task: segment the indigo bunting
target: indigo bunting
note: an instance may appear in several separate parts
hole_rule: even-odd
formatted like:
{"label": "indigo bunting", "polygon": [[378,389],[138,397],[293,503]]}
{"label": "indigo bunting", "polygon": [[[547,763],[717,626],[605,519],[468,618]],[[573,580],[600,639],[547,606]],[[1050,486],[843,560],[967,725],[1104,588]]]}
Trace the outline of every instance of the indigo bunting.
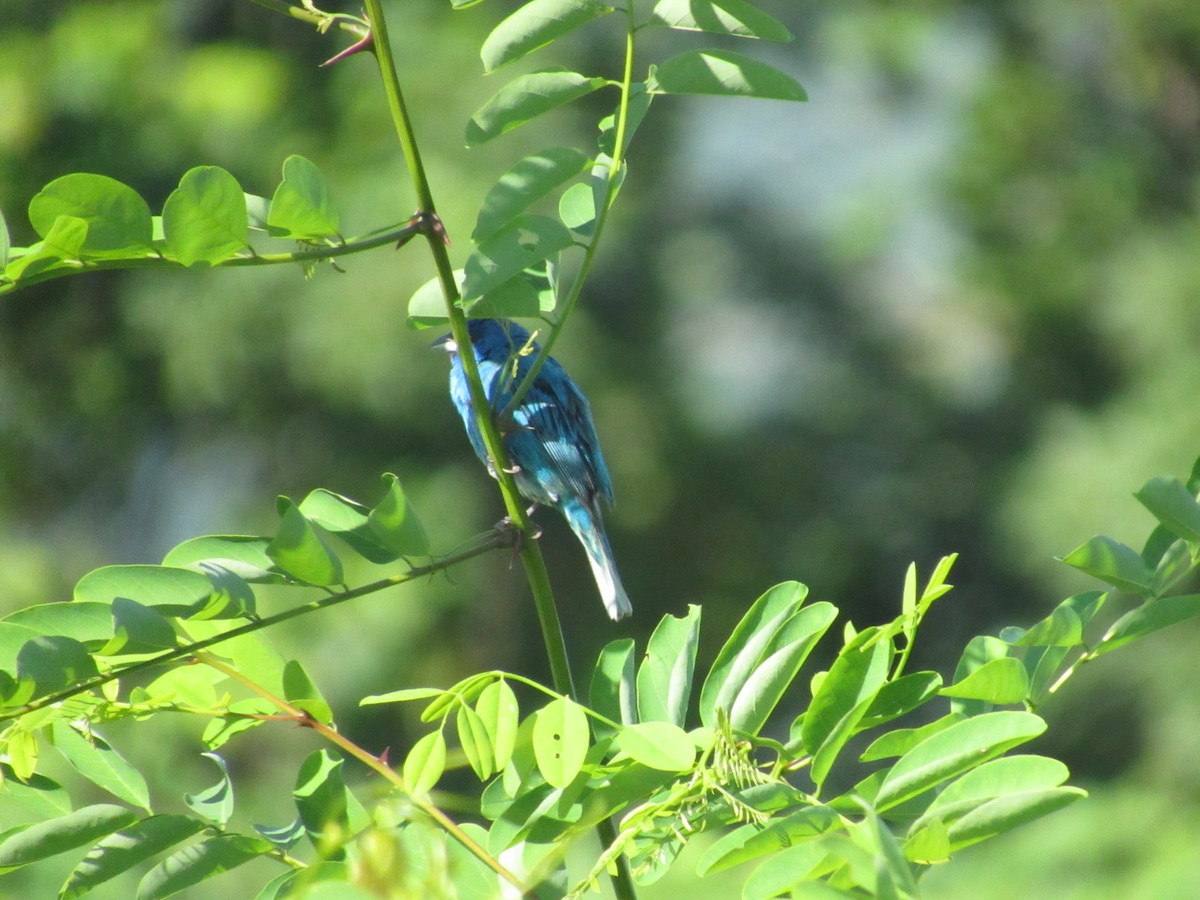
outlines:
{"label": "indigo bunting", "polygon": [[[613,620],[621,620],[633,611],[620,580],[602,522],[600,498],[611,504],[613,499],[611,480],[601,453],[587,399],[558,362],[550,356],[513,413],[511,423],[497,423],[520,493],[535,504],[557,508],[583,545],[606,610]],[[504,409],[531,365],[538,348],[525,328],[508,320],[475,319],[468,322],[472,351],[494,416]],[[465,424],[471,445],[494,477],[482,436],[473,414],[468,385],[456,342],[448,335],[436,343],[451,354],[450,396]]]}

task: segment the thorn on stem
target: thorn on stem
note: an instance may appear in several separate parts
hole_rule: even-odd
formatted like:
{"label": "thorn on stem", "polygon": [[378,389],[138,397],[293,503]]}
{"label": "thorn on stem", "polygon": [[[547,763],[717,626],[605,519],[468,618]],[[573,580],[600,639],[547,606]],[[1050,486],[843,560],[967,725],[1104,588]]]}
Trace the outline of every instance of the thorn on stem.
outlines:
{"label": "thorn on stem", "polygon": [[324,62],[320,64],[320,67],[328,67],[349,57],[366,50],[374,51],[374,38],[373,31],[368,31],[362,38]]}

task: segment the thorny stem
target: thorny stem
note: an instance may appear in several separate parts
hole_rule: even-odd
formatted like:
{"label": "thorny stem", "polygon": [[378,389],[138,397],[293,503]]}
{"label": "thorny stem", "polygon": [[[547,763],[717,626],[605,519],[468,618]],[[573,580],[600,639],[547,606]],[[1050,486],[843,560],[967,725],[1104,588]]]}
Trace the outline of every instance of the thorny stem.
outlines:
{"label": "thorny stem", "polygon": [[401,776],[382,760],[301,709],[292,705],[211,654],[203,652],[195,654],[197,660],[238,682],[276,706],[296,722],[311,729],[383,777],[402,793],[413,806],[435,821],[477,858],[504,879],[524,893],[525,889],[520,878],[505,867],[474,840],[436,806],[410,793]]}

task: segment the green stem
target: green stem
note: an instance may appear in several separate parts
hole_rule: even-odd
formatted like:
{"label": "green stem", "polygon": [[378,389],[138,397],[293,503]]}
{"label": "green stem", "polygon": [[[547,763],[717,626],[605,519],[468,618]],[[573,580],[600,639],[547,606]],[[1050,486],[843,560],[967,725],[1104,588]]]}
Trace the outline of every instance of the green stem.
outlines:
{"label": "green stem", "polygon": [[508,421],[531,386],[577,303],[595,260],[600,239],[615,199],[623,162],[633,77],[636,37],[632,8],[627,13],[626,51],[622,79],[620,86],[621,94],[616,116],[613,155],[608,168],[604,200],[597,212],[597,218],[581,264],[546,340],[541,343],[539,352],[499,417],[501,421]]}
{"label": "green stem", "polygon": [[333,14],[320,12],[313,8],[295,6],[282,0],[249,0],[251,2],[271,10],[317,26],[322,29],[327,29],[335,24],[338,28],[359,38],[365,37],[367,30],[354,17],[343,14]]}
{"label": "green stem", "polygon": [[341,604],[347,601],[415,580],[446,569],[458,563],[509,543],[508,536],[496,531],[476,546],[457,552],[423,566],[415,567],[404,573],[379,580],[357,588],[329,595],[316,600],[251,622],[205,639],[185,644],[143,660],[138,661],[80,681],[64,689],[39,698],[21,706],[0,711],[0,722],[11,720],[87,692],[133,673],[194,656],[198,652],[228,640],[264,629],[287,620]]}
{"label": "green stem", "polygon": [[[444,240],[436,228],[429,228],[426,233],[445,301],[453,339],[463,351],[460,355],[470,392],[473,409],[501,491],[508,516],[519,532],[527,538],[520,543],[520,555],[533,595],[550,663],[555,688],[565,695],[576,696],[568,658],[547,569],[537,542],[529,537],[534,531],[512,475],[512,469],[499,434],[473,354],[466,349],[471,346],[465,314],[459,304],[460,296]],[[404,154],[419,204],[418,215],[430,222],[436,222],[436,210],[394,63],[381,0],[366,0],[367,13],[373,29],[375,50],[389,110]]]}
{"label": "green stem", "polygon": [[[408,223],[397,228],[391,228],[376,235],[351,239],[334,245],[311,245],[295,252],[282,253],[238,255],[218,263],[213,267],[242,267],[299,263],[335,258],[368,250],[388,244],[406,241],[416,232],[417,226]],[[16,281],[0,284],[0,296],[37,283],[63,277],[103,270],[126,269],[142,269],[187,268],[181,263],[158,255],[134,258],[99,259],[83,261],[79,266],[66,269],[52,269],[22,277]]]}

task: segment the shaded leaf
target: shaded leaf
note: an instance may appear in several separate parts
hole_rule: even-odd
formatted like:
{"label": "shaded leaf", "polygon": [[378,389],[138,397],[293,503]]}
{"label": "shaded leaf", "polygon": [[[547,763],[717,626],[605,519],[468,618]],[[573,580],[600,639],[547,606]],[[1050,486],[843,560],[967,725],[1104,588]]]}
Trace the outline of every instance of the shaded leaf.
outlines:
{"label": "shaded leaf", "polygon": [[495,770],[495,752],[487,729],[478,713],[468,705],[459,705],[456,715],[456,723],[460,743],[468,762],[481,781],[488,780]]}
{"label": "shaded leaf", "polygon": [[74,587],[73,597],[76,602],[94,602],[110,604],[118,597],[132,600],[146,607],[152,607],[159,615],[184,616],[202,605],[212,591],[212,584],[205,576],[196,571],[166,566],[142,565],[113,565],[99,568],[85,574]]}
{"label": "shaded leaf", "polygon": [[287,825],[274,827],[259,825],[254,825],[255,830],[275,847],[280,849],[287,850],[296,845],[306,835],[306,830],[301,819],[297,818]]}
{"label": "shaded leaf", "polygon": [[205,827],[203,823],[190,817],[181,815],[156,815],[137,821],[110,834],[93,847],[68,877],[59,894],[60,900],[73,900],[122,873],[201,831]]}
{"label": "shaded leaf", "polygon": [[74,769],[94,784],[126,802],[150,811],[147,783],[141,773],[100,736],[93,732],[85,735],[67,722],[59,720],[52,723],[51,732],[54,746]]}
{"label": "shaded leaf", "polygon": [[96,653],[102,656],[145,654],[173,648],[177,645],[177,635],[171,624],[156,610],[126,597],[117,597],[112,600],[113,638]]}
{"label": "shaded leaf", "polygon": [[201,755],[213,761],[221,771],[221,778],[209,787],[195,794],[185,794],[184,798],[185,804],[202,818],[223,828],[233,813],[234,805],[233,787],[229,775],[227,766],[223,758],[215,753],[205,752]]}
{"label": "shaded leaf", "polygon": [[477,242],[484,240],[523,212],[535,202],[584,171],[591,161],[587,155],[573,148],[555,147],[526,156],[500,178],[484,198],[471,239]]}
{"label": "shaded leaf", "polygon": [[317,721],[329,725],[333,719],[331,708],[300,662],[290,659],[284,667],[283,678],[284,698],[291,704],[307,713]]}
{"label": "shaded leaf", "polygon": [[208,839],[178,851],[151,869],[138,885],[137,900],[161,900],[210,878],[238,867],[272,850],[272,844],[265,839],[237,834],[223,834]]}
{"label": "shaded leaf", "polygon": [[188,568],[205,574],[213,565],[229,571],[246,581],[260,583],[280,582],[283,578],[278,574],[270,571],[274,564],[266,551],[271,539],[259,536],[229,535],[212,535],[194,538],[183,542],[168,552],[163,560],[163,567]]}
{"label": "shaded leaf", "polygon": [[1192,594],[1158,598],[1148,602],[1124,615],[1113,624],[1106,635],[1094,650],[1096,654],[1106,653],[1156,631],[1200,615],[1200,595]]}
{"label": "shaded leaf", "polygon": [[82,808],[63,816],[29,826],[8,834],[0,843],[0,870],[8,870],[39,861],[93,842],[136,821],[137,813],[123,807],[107,804],[97,804]]}
{"label": "shaded leaf", "polygon": [[555,108],[592,92],[607,84],[606,78],[586,77],[578,73],[561,70],[547,70],[519,76],[504,87],[478,111],[472,117],[466,129],[466,141],[469,146],[483,143],[511,130]]}
{"label": "shaded leaf", "polygon": [[1135,495],[1139,502],[1166,528],[1174,534],[1193,544],[1200,542],[1200,507],[1193,493],[1178,479],[1166,477],[1156,477],[1145,484]]}
{"label": "shaded leaf", "polygon": [[7,699],[8,705],[18,705],[27,701],[34,696],[43,696],[98,675],[96,664],[83,644],[67,637],[50,635],[33,638],[24,645],[18,653],[16,662],[17,678],[19,685],[15,694]]}
{"label": "shaded leaf", "polygon": [[508,281],[574,244],[574,239],[566,228],[559,222],[544,216],[521,215],[485,240],[470,256],[465,264],[462,297],[464,301],[470,301],[483,296]]}

